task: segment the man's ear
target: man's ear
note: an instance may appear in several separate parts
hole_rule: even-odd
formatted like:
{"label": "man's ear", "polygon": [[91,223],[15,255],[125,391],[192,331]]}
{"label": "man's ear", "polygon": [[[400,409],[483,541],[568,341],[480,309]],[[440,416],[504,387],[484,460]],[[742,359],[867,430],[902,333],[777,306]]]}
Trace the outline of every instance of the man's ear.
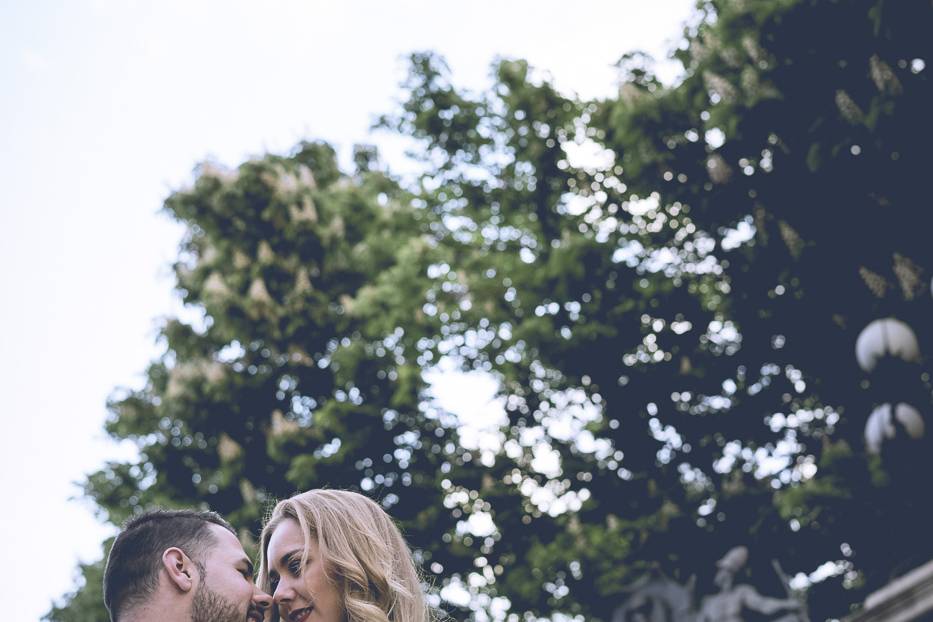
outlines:
{"label": "man's ear", "polygon": [[190,592],[194,586],[197,577],[195,565],[189,557],[180,549],[176,547],[171,547],[164,551],[162,557],[162,566],[168,577],[170,585],[182,592]]}

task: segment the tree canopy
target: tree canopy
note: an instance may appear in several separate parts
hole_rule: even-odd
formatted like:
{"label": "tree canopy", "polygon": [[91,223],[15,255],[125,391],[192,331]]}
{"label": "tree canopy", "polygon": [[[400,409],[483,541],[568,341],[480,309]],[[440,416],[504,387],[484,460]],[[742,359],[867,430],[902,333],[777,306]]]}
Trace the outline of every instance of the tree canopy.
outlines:
{"label": "tree canopy", "polygon": [[[350,487],[372,494],[399,520],[434,586],[461,585],[469,600],[442,591],[450,615],[608,619],[628,584],[654,568],[680,579],[712,577],[713,562],[734,544],[749,544],[753,577],[774,577],[769,560],[778,559],[806,592],[814,619],[836,618],[899,572],[933,556],[927,532],[933,506],[918,489],[933,464],[929,438],[889,441],[880,456],[866,451],[863,433],[870,412],[882,403],[910,403],[928,418],[933,402],[926,361],[887,361],[871,374],[860,369],[854,353],[857,336],[871,320],[893,316],[908,323],[929,350],[931,258],[922,207],[932,99],[928,69],[933,11],[924,3],[724,0],[700,2],[675,56],[684,69],[676,84],[662,85],[645,54],[622,56],[618,96],[590,102],[562,93],[523,60],[501,60],[486,93],[460,90],[441,58],[427,52],[413,55],[403,103],[380,126],[414,140],[422,174],[414,185],[395,180],[372,149],[359,149],[354,172],[340,172],[330,146],[304,142],[290,156],[268,156],[229,170],[200,166],[193,187],[172,193],[165,208],[188,229],[175,269],[180,295],[196,313],[164,324],[165,354],[150,365],[145,389],[115,395],[107,431],[140,446],[139,463],[107,465],[88,479],[86,491],[113,523],[149,505],[209,506],[229,517],[249,544],[268,501],[313,486]],[[495,451],[463,446],[456,419],[431,402],[424,376],[444,359],[496,378],[505,419]],[[84,567],[86,585],[49,613],[49,620],[93,619],[99,566]]]}

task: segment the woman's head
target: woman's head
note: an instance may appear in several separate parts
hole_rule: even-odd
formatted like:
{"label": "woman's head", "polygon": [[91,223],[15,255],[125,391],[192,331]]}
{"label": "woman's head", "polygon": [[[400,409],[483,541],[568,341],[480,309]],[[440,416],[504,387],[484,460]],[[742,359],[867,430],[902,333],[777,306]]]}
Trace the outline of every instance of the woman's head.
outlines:
{"label": "woman's head", "polygon": [[296,622],[428,622],[428,616],[418,574],[412,562],[409,549],[393,521],[375,502],[360,494],[339,490],[312,490],[277,503],[262,532],[258,584],[274,597],[276,605],[283,615]]}

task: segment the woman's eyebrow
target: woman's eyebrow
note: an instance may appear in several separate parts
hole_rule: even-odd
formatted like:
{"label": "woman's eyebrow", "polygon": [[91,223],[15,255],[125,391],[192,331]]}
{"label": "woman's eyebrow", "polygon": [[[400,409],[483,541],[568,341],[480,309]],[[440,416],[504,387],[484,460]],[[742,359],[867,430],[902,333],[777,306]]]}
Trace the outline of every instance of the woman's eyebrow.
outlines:
{"label": "woman's eyebrow", "polygon": [[295,554],[300,552],[300,549],[297,548],[293,550],[282,555],[279,561],[279,566],[287,566],[290,560]]}

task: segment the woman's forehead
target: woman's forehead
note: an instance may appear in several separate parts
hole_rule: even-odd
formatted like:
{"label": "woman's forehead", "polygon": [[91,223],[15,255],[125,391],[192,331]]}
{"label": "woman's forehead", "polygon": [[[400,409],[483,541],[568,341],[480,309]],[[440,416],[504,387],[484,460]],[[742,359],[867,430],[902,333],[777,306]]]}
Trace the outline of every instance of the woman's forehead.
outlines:
{"label": "woman's forehead", "polygon": [[269,539],[268,548],[268,554],[275,562],[277,557],[298,548],[303,549],[306,541],[300,525],[295,519],[287,518],[277,524],[273,530]]}

